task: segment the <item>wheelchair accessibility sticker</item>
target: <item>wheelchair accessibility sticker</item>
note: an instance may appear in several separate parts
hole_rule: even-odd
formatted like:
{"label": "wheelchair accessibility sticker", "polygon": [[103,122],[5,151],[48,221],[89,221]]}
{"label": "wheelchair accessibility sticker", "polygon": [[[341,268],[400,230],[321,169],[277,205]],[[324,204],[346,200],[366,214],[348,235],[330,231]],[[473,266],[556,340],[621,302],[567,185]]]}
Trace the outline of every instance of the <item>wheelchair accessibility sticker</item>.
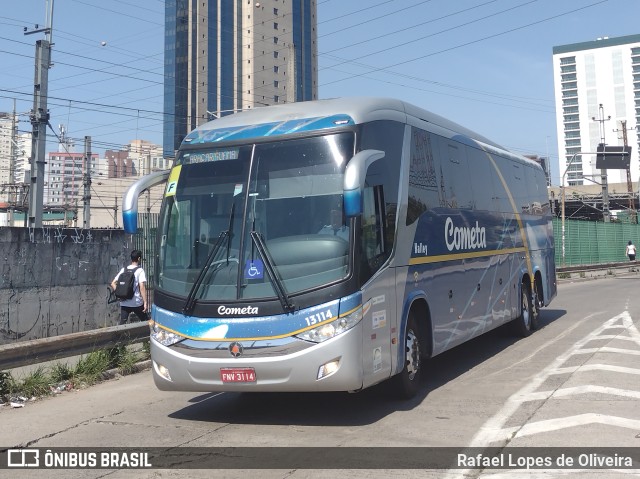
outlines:
{"label": "wheelchair accessibility sticker", "polygon": [[254,279],[262,279],[264,275],[264,265],[261,259],[255,259],[253,260],[247,260],[245,265],[244,274],[245,279],[251,280]]}

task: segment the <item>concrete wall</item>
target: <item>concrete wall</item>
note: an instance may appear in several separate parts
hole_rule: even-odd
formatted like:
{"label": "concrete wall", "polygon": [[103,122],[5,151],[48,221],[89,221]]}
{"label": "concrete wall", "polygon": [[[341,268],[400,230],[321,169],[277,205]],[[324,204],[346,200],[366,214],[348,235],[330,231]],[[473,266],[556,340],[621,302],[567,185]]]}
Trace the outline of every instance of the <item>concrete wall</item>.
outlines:
{"label": "concrete wall", "polygon": [[131,235],[127,235],[120,229],[90,229],[53,227],[33,228],[1,227],[0,232],[0,344],[52,336],[116,325],[119,318],[119,303],[107,304],[107,286],[123,265],[130,263],[130,251],[134,248]]}

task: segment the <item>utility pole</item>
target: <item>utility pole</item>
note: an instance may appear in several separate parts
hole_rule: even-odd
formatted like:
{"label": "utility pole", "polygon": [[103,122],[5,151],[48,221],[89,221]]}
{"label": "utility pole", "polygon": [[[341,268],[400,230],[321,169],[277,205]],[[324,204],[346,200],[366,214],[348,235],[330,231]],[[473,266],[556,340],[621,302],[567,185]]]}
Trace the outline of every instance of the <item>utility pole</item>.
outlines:
{"label": "utility pole", "polygon": [[118,216],[118,199],[117,195],[114,199],[114,228],[117,228],[118,226],[117,218]]}
{"label": "utility pole", "polygon": [[[147,175],[150,174],[151,170],[151,154],[150,149],[147,153],[146,158],[146,162],[145,173],[143,174]],[[147,189],[146,196],[146,212],[150,214],[150,209],[151,205],[150,200],[150,191],[151,190]]]}
{"label": "utility pole", "polygon": [[83,201],[83,229],[90,229],[90,211],[91,189],[91,136],[85,136],[84,161],[85,161],[83,181],[84,190]]}
{"label": "utility pole", "polygon": [[30,159],[31,169],[30,197],[29,201],[28,220],[28,227],[42,227],[44,179],[46,150],[46,129],[49,122],[49,114],[47,106],[48,86],[48,71],[51,66],[51,47],[53,4],[54,0],[47,0],[47,13],[46,24],[44,28],[36,28],[30,31],[25,28],[24,34],[28,35],[40,32],[45,32],[45,40],[36,40],[34,91],[33,108],[30,115],[32,126],[32,154]]}
{"label": "utility pole", "polygon": [[[606,168],[602,168],[601,171],[602,196],[603,198],[603,221],[606,223],[610,222],[610,214],[608,192],[607,172]],[[592,121],[598,121],[600,125],[601,143],[604,149],[605,141],[605,135],[604,122],[610,120],[612,116],[608,116],[605,120],[604,115],[603,105],[601,103],[599,106],[599,118],[592,117]]]}

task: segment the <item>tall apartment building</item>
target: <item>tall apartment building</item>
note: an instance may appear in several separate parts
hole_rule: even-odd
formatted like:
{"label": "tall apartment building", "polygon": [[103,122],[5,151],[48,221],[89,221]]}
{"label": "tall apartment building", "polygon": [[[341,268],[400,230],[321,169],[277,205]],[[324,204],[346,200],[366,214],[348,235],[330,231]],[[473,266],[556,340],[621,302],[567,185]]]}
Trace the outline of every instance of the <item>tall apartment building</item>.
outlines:
{"label": "tall apartment building", "polygon": [[32,150],[32,133],[18,133],[16,142],[17,144],[16,159],[14,171],[14,179],[15,183],[30,183],[31,167],[30,161]]}
{"label": "tall apartment building", "polygon": [[19,126],[20,120],[18,114],[10,113],[0,112],[0,184],[4,185],[15,183],[20,183],[24,181],[24,169],[30,169],[29,160],[31,149],[31,133],[19,133]]}
{"label": "tall apartment building", "polygon": [[[553,48],[553,60],[558,147],[561,181],[564,175],[564,185],[593,184],[589,179],[600,182],[600,170],[596,168],[596,156],[579,153],[596,152],[604,134],[605,145],[623,146],[622,122],[626,122],[627,142],[632,148],[630,172],[632,181],[637,181],[640,176],[640,131],[637,127],[640,123],[640,34],[614,38],[606,37],[593,41],[557,46]],[[607,174],[608,183],[627,183],[627,170],[608,169]],[[601,123],[600,104],[604,113]]]}
{"label": "tall apartment building", "polygon": [[274,104],[317,99],[317,0],[165,0],[165,14],[164,155],[172,156],[186,134],[204,122],[239,110]]}
{"label": "tall apartment building", "polygon": [[105,171],[99,171],[108,178],[116,178],[135,177],[145,175],[154,171],[168,169],[172,167],[172,161],[163,157],[162,147],[145,140],[132,140],[125,150],[105,150],[105,160],[106,164]]}
{"label": "tall apartment building", "polygon": [[[32,146],[31,133],[19,133],[20,116],[13,113],[6,113],[0,112],[0,203],[6,203],[12,206],[25,204],[26,198],[26,185],[30,180],[30,159]],[[0,219],[0,224],[4,226],[6,222]]]}
{"label": "tall apartment building", "polygon": [[[43,200],[43,204],[53,207],[73,208],[82,203],[84,177],[86,169],[84,158],[84,153],[69,152],[67,149],[63,151],[48,153],[47,163],[45,166]],[[90,169],[92,178],[97,174],[99,161],[97,152],[91,155]]]}
{"label": "tall apartment building", "polygon": [[11,183],[10,174],[13,170],[15,159],[15,139],[17,135],[17,118],[11,113],[6,113],[0,112],[0,185]]}

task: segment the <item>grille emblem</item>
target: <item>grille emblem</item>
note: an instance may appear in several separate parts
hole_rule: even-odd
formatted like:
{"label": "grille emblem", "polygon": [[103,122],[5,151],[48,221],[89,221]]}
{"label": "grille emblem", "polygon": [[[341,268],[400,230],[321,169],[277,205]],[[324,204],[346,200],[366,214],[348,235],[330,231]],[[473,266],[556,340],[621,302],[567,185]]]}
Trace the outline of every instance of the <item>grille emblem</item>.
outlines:
{"label": "grille emblem", "polygon": [[240,357],[243,353],[243,347],[241,343],[237,342],[234,342],[230,344],[229,349],[230,354],[235,358],[236,358]]}

